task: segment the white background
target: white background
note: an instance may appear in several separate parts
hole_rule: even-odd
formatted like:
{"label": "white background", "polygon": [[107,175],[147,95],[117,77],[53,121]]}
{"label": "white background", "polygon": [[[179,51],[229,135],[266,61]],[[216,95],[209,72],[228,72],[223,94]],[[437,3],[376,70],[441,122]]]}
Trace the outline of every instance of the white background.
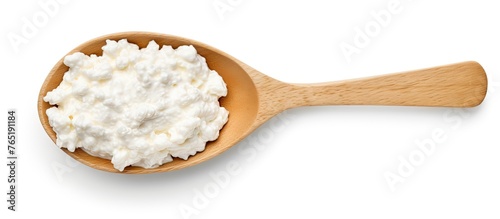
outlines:
{"label": "white background", "polygon": [[[18,111],[18,195],[17,212],[11,213],[4,204],[0,214],[9,218],[46,214],[53,218],[123,217],[188,218],[269,218],[273,217],[342,218],[500,218],[500,141],[498,133],[500,114],[500,86],[498,52],[500,48],[499,13],[493,1],[464,1],[398,0],[400,13],[392,14],[389,23],[370,38],[370,42],[347,60],[339,46],[343,42],[352,44],[358,28],[363,29],[377,20],[370,13],[386,10],[391,0],[319,1],[255,1],[239,0],[173,1],[60,1],[48,16],[39,4],[50,0],[32,1],[2,1],[0,5],[1,83],[3,122],[6,122],[6,110],[12,108]],[[207,43],[228,53],[268,75],[287,82],[318,82],[339,80],[428,67],[469,60],[479,61],[487,72],[490,84],[486,99],[480,107],[467,110],[453,110],[445,108],[350,106],[329,106],[292,109],[264,125],[244,141],[220,156],[200,165],[174,172],[148,175],[126,175],[103,172],[76,163],[55,146],[41,127],[36,109],[38,91],[47,74],[55,63],[72,48],[94,37],[120,31],[150,31],[178,35]],[[391,189],[384,175],[391,172],[397,175],[401,162],[420,151],[416,142],[431,138],[435,130],[444,132],[445,139],[436,143],[435,150]],[[33,22],[33,17],[39,18],[36,33],[23,35],[23,28]],[[3,166],[0,192],[7,191],[7,166]],[[8,39],[14,36],[26,38],[22,45],[15,45]],[[226,165],[237,165],[237,172],[227,172]],[[228,10],[220,12],[214,8],[214,3]],[[213,174],[221,176],[223,183],[213,179]],[[3,134],[7,125],[1,125]],[[0,161],[6,163],[4,154]]]}

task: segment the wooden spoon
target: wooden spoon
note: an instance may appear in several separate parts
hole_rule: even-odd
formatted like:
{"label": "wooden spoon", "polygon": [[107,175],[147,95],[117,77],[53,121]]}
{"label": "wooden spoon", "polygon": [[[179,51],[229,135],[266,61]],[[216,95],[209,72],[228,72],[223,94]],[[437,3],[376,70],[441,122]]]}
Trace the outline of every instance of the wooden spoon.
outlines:
{"label": "wooden spoon", "polygon": [[[149,169],[138,167],[127,167],[122,173],[129,173],[133,174],[163,172],[185,168],[202,162],[214,157],[230,148],[248,135],[267,120],[279,113],[292,107],[322,105],[380,105],[413,106],[472,107],[481,103],[485,96],[487,88],[487,79],[484,69],[477,63],[472,61],[425,69],[352,80],[313,84],[289,84],[274,79],[261,73],[231,56],[215,48],[193,40],[175,36],[156,33],[142,32],[122,32],[99,37],[84,43],[67,53],[82,52],[88,55],[93,54],[102,55],[102,47],[107,39],[117,40],[126,39],[142,48],[146,46],[150,40],[154,40],[160,45],[171,45],[175,48],[181,45],[193,45],[197,50],[199,54],[205,57],[209,67],[217,71],[227,84],[228,94],[226,98],[221,98],[220,102],[230,113],[229,120],[221,131],[218,139],[212,142],[208,142],[204,151],[192,156],[188,160],[176,159],[157,168]],[[56,134],[50,126],[45,111],[52,106],[42,100],[44,96],[59,85],[68,67],[64,65],[62,58],[51,70],[41,88],[38,100],[38,111],[40,120],[45,130],[52,140],[56,142]],[[62,148],[67,154],[86,165],[101,170],[120,173],[109,160],[91,156],[79,148],[74,153]]]}

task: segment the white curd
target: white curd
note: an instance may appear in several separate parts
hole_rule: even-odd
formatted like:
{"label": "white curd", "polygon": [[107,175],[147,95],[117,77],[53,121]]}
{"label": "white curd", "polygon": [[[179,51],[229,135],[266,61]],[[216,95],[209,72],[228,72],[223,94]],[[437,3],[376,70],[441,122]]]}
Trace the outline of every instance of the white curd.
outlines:
{"label": "white curd", "polygon": [[69,67],[60,85],[45,96],[43,100],[55,106],[46,111],[50,123],[57,135],[57,145],[73,152],[77,147],[94,156],[110,159],[116,169],[122,171],[129,165],[151,168],[157,167],[164,163],[172,161],[172,157],[187,159],[191,155],[204,150],[207,141],[218,139],[219,131],[228,120],[228,111],[219,105],[219,98],[227,94],[226,85],[216,71],[209,69],[204,58],[198,54],[194,46],[181,46],[174,50],[171,46],[160,46],[152,40],[146,48],[139,49],[137,45],[128,43],[126,39],[117,41],[107,40],[101,56],[92,55],[88,56],[79,52],[66,56],[63,63]]}

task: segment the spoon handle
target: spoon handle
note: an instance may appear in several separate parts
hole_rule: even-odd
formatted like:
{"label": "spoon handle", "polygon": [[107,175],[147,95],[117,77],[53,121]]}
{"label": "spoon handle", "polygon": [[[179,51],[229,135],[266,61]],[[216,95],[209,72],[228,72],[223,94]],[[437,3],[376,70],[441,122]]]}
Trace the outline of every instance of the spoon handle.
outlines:
{"label": "spoon handle", "polygon": [[471,107],[479,105],[483,100],[486,94],[487,86],[487,78],[484,70],[479,63],[471,61],[454,64],[399,73],[335,82],[312,84],[292,84],[291,105],[296,106],[327,105],[386,105],[409,106],[435,106],[458,107]]}

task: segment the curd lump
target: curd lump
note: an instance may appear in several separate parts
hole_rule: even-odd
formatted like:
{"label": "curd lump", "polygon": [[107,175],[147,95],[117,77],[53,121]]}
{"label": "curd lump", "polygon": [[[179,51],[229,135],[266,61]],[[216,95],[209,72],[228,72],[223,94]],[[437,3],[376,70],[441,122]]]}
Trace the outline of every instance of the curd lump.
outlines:
{"label": "curd lump", "polygon": [[63,80],[57,88],[47,93],[43,100],[55,106],[46,111],[50,124],[57,135],[56,144],[73,152],[79,147],[91,155],[111,160],[115,168],[122,172],[128,165],[153,168],[171,161],[173,156],[185,159],[205,149],[206,142],[217,139],[220,130],[228,120],[228,111],[219,105],[219,98],[227,94],[226,84],[216,71],[209,69],[204,57],[200,56],[193,46],[181,46],[174,50],[171,46],[160,46],[154,41],[149,42],[146,48],[139,49],[140,48],[124,39],[118,41],[108,40],[102,48],[103,56],[97,56],[93,54],[89,56],[79,52],[64,57],[64,64],[70,68],[64,75]]}

